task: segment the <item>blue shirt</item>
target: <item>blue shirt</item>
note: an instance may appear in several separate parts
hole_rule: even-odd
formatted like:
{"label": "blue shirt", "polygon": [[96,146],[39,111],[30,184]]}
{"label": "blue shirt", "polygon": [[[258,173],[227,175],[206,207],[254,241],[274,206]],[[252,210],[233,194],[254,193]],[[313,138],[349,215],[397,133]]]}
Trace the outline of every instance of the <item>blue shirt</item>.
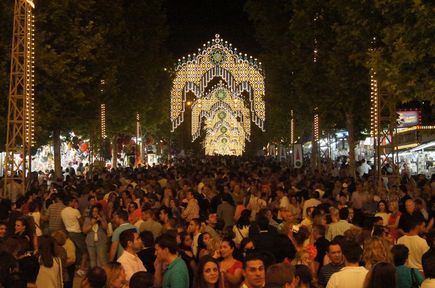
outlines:
{"label": "blue shirt", "polygon": [[166,269],[164,272],[163,277],[162,288],[189,288],[189,275],[187,267],[185,263],[181,257],[177,257]]}

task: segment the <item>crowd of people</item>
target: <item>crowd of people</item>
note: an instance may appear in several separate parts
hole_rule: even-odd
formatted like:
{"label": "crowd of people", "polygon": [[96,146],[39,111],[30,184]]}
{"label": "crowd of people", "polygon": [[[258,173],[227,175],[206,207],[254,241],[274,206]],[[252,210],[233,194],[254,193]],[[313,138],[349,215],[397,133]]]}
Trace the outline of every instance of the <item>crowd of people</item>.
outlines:
{"label": "crowd of people", "polygon": [[67,167],[59,179],[48,173],[32,173],[27,191],[14,196],[14,202],[6,196],[0,202],[0,287],[68,288],[80,279],[81,287],[92,288],[154,287],[175,288],[235,287],[252,288],[271,287],[388,288],[435,287],[435,176],[428,180],[423,176],[405,177],[398,181],[385,179],[382,186],[374,182],[369,170],[349,172],[348,168],[328,165],[315,169],[292,169],[289,163],[263,158],[214,158],[183,159],[169,164],[150,167],[105,169],[91,166],[79,171]]}

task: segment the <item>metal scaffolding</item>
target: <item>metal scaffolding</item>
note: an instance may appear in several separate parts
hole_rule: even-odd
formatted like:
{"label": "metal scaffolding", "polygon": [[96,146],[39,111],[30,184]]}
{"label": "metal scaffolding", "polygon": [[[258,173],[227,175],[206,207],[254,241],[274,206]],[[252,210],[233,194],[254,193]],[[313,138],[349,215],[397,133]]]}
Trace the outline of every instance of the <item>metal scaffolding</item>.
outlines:
{"label": "metal scaffolding", "polygon": [[25,192],[26,186],[26,177],[28,172],[31,171],[31,148],[33,144],[34,128],[34,59],[35,55],[34,44],[34,19],[33,10],[35,6],[32,0],[15,0],[13,26],[9,93],[8,106],[8,111],[5,166],[4,175],[4,196],[12,197],[13,202],[15,199],[10,193]]}

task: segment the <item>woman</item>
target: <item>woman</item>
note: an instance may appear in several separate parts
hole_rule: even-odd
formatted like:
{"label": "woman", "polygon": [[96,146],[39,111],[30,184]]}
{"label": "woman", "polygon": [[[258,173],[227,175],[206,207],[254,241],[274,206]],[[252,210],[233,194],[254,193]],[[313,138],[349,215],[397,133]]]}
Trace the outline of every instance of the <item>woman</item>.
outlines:
{"label": "woman", "polygon": [[390,213],[388,213],[387,205],[386,201],[382,200],[378,202],[377,207],[377,212],[375,215],[375,217],[381,217],[383,220],[383,225],[386,226],[387,226],[389,221],[390,215]]}
{"label": "woman", "polygon": [[238,287],[242,281],[242,271],[243,263],[233,258],[233,254],[235,249],[235,243],[230,239],[226,238],[221,242],[220,249],[220,253],[222,260],[220,263],[220,269],[224,280],[224,284],[226,288],[234,288]]}
{"label": "woman", "polygon": [[186,232],[182,231],[184,232],[179,233],[180,241],[179,248],[179,254],[186,264],[189,273],[190,283],[192,283],[193,275],[194,275],[194,271],[196,271],[196,263],[192,248],[193,240],[191,236],[191,235]]}
{"label": "woman", "polygon": [[90,215],[85,220],[83,226],[83,231],[86,235],[86,241],[87,249],[89,254],[90,262],[90,268],[97,266],[103,267],[107,262],[108,254],[107,249],[107,245],[108,239],[106,231],[107,231],[108,224],[103,214],[99,205],[95,205],[91,207]]}
{"label": "woman", "polygon": [[390,235],[394,242],[394,244],[397,240],[399,236],[398,229],[401,213],[399,210],[398,201],[394,200],[395,201],[390,201],[389,205],[389,209],[391,212],[388,222],[388,226]]}
{"label": "woman", "polygon": [[67,233],[62,230],[58,230],[53,232],[51,236],[52,236],[55,242],[55,251],[57,256],[61,259],[62,263],[63,278],[64,286],[63,288],[71,288],[73,284],[74,274],[75,270],[76,254],[76,249],[74,244],[70,238],[69,240]]}
{"label": "woman", "polygon": [[362,259],[365,263],[365,267],[369,270],[375,265],[380,262],[386,262],[391,263],[392,261],[391,248],[391,244],[387,240],[377,237],[372,237],[367,240],[364,244]]}
{"label": "woman", "polygon": [[121,264],[118,262],[108,262],[104,267],[107,277],[106,288],[128,288],[128,281],[126,280],[126,276],[125,271]]}
{"label": "woman", "polygon": [[289,208],[292,213],[293,216],[294,214],[297,220],[301,219],[302,211],[301,205],[298,200],[296,195],[291,195],[289,200],[290,204]]}
{"label": "woman", "polygon": [[210,239],[211,238],[209,233],[205,232],[199,235],[198,240],[197,255],[198,259],[202,257],[203,256],[208,255],[207,245]]}
{"label": "woman", "polygon": [[132,201],[128,204],[128,209],[129,215],[128,219],[131,224],[134,225],[140,218],[141,220],[141,211],[138,207],[138,205],[136,202]]}
{"label": "woman", "polygon": [[233,240],[236,244],[238,246],[239,246],[242,240],[248,237],[250,224],[250,217],[251,213],[250,210],[244,209],[246,210],[243,210],[236,224],[237,225],[234,225],[232,230],[233,230],[235,236]]}
{"label": "woman", "polygon": [[34,234],[34,232],[30,227],[28,219],[24,217],[20,217],[22,218],[18,218],[15,222],[15,233],[13,233],[21,238],[25,239],[28,244],[28,251],[32,251],[36,250],[38,244],[37,243],[37,238]]}
{"label": "woman", "polygon": [[396,270],[393,264],[384,262],[380,262],[374,265],[367,275],[364,284],[364,288],[368,288],[389,287],[396,287]]}
{"label": "woman", "polygon": [[193,288],[222,288],[223,284],[222,280],[220,276],[219,263],[216,259],[210,256],[206,255],[200,259],[198,269],[197,275],[194,281]]}
{"label": "woman", "polygon": [[32,217],[35,227],[35,236],[38,237],[42,235],[41,225],[40,221],[41,219],[41,215],[40,211],[41,211],[42,204],[39,198],[35,199],[29,204],[29,212],[28,216]]}
{"label": "woman", "polygon": [[39,247],[38,245],[40,267],[36,282],[37,287],[52,288],[63,288],[63,280],[61,259],[55,254],[55,242],[53,238],[49,236],[44,235],[39,238]]}
{"label": "woman", "polygon": [[236,259],[243,260],[244,260],[248,254],[255,250],[255,246],[253,242],[250,238],[244,238],[241,242],[240,244],[238,258]]}

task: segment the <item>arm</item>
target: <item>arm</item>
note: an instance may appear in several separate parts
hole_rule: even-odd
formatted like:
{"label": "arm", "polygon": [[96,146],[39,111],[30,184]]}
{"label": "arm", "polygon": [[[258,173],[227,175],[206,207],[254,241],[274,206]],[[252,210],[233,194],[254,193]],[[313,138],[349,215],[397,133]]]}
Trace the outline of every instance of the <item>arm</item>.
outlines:
{"label": "arm", "polygon": [[155,270],[154,277],[154,287],[161,287],[162,285],[162,264],[161,262],[157,257],[154,263]]}
{"label": "arm", "polygon": [[117,252],[118,244],[119,246],[119,241],[113,240],[112,241],[109,254],[109,261],[113,261],[115,258]]}
{"label": "arm", "polygon": [[234,274],[231,274],[226,271],[223,271],[224,276],[230,283],[235,284],[239,284],[242,280],[242,269],[239,268],[235,270]]}
{"label": "arm", "polygon": [[85,221],[82,229],[83,233],[87,234],[91,230],[92,226],[96,223],[96,221],[93,217],[90,221],[86,220]]}

